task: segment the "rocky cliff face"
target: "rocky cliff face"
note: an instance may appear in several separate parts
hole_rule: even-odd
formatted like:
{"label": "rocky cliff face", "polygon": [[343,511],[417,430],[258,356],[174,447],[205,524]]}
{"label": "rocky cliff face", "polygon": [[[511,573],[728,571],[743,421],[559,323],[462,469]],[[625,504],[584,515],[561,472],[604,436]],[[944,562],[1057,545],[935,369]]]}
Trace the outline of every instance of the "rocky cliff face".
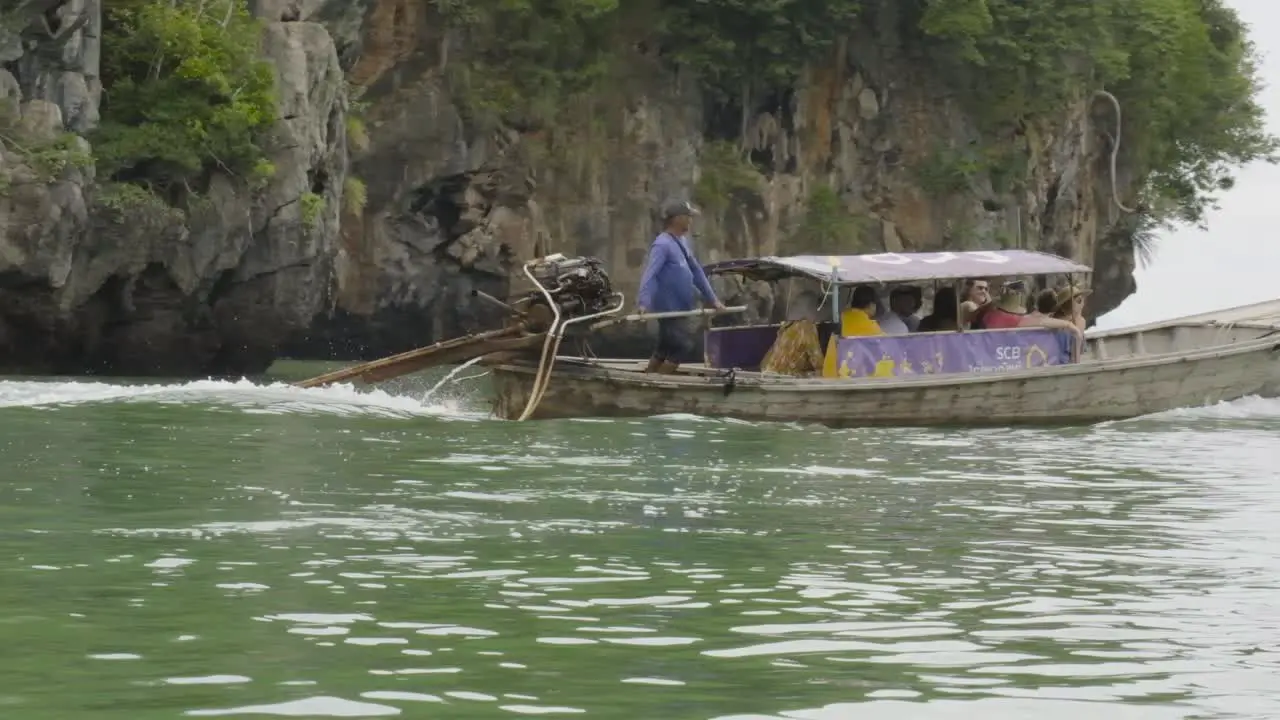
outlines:
{"label": "rocky cliff face", "polygon": [[[737,256],[823,250],[862,252],[1014,246],[1042,249],[1078,258],[1098,268],[1094,313],[1113,307],[1134,290],[1132,253],[1120,211],[1112,203],[1108,137],[1114,126],[1110,106],[1083,92],[1058,119],[1004,138],[1005,185],[993,187],[991,177],[966,167],[979,132],[953,93],[922,60],[904,50],[891,2],[786,95],[762,99],[742,114],[724,117],[702,96],[694,79],[674,74],[642,45],[625,49],[604,91],[565,114],[579,121],[531,132],[477,126],[468,122],[467,99],[451,82],[450,65],[466,65],[468,48],[429,4],[387,0],[358,3],[305,3],[301,12],[329,26],[339,44],[350,82],[362,91],[371,144],[352,156],[352,170],[368,183],[368,204],[362,217],[344,217],[334,316],[320,319],[299,349],[304,353],[370,357],[407,348],[473,327],[485,308],[466,297],[473,286],[500,295],[522,260],[555,251],[601,256],[620,289],[634,299],[648,243],[656,230],[655,208],[667,198],[692,195],[707,211],[697,230],[700,259],[705,262]],[[768,288],[723,288],[727,300],[750,303],[756,316],[774,312]],[[724,149],[742,137],[750,164]],[[812,217],[821,198],[835,199],[824,217]],[[615,352],[643,352],[639,343],[614,343]],[[1119,191],[1128,191],[1122,161]]]}
{"label": "rocky cliff face", "polygon": [[[347,166],[344,76],[330,35],[321,24],[277,21],[268,26],[261,49],[275,66],[281,113],[268,152],[277,171],[265,187],[249,193],[229,176],[214,176],[205,202],[188,214],[160,206],[120,202],[119,189],[95,183],[92,164],[77,161],[89,148],[81,135],[96,127],[100,97],[99,67],[102,0],[6,0],[0,15],[0,91],[8,101],[0,163],[4,192],[0,194],[0,368],[28,372],[97,372],[158,375],[256,372],[270,365],[287,334],[307,328],[316,315],[327,311],[339,234],[338,210]],[[307,192],[325,199],[317,216],[304,222],[300,199]]]}
{"label": "rocky cliff face", "polygon": [[[42,174],[31,156],[6,140],[1,169],[9,186],[0,199],[0,365],[26,370],[193,374],[260,371],[282,350],[310,356],[371,357],[419,345],[477,327],[488,318],[469,290],[506,294],[522,260],[554,251],[602,257],[619,288],[632,298],[655,225],[655,208],[667,198],[692,195],[705,209],[697,240],[700,259],[805,251],[857,252],[1019,246],[1066,254],[1097,267],[1094,313],[1113,307],[1133,290],[1131,249],[1108,173],[1110,107],[1084,92],[1054,120],[1023,128],[1000,142],[1000,157],[983,159],[1001,172],[973,171],[979,130],[947,86],[904,46],[892,3],[884,3],[829,58],[812,66],[794,88],[728,115],[703,96],[695,79],[674,73],[642,43],[625,48],[600,91],[559,113],[568,121],[544,128],[481,121],[457,76],[475,49],[426,2],[391,0],[257,0],[252,8],[269,23],[262,51],[275,65],[282,108],[270,156],[278,171],[265,189],[250,192],[227,177],[214,182],[206,208],[188,215],[132,207],[125,212],[94,181],[92,167],[71,162]],[[100,0],[5,0],[0,30],[0,90],[19,109],[13,125],[31,138],[78,138],[97,123]],[[756,317],[775,312],[768,288],[722,287],[726,301],[751,303]],[[348,85],[359,95],[367,138],[347,138]],[[348,173],[368,189],[363,208],[340,210]],[[320,219],[307,222],[300,199],[310,192],[325,198]],[[1122,156],[1119,191],[1129,189]],[[623,337],[612,349],[636,353]]]}

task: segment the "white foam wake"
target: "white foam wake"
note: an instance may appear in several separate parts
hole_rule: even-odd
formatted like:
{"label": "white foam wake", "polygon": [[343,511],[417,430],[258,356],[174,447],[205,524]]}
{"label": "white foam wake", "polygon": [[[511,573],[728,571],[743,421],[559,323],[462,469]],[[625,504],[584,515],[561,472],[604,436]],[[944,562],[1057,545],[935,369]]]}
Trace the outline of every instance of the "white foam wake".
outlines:
{"label": "white foam wake", "polygon": [[1280,420],[1280,398],[1264,398],[1256,396],[1251,396],[1228,402],[1221,402],[1206,406],[1175,409],[1145,416],[1138,420],[1161,420],[1178,421],[1190,419],[1217,420]]}
{"label": "white foam wake", "polygon": [[236,408],[248,413],[279,414],[301,413],[395,417],[431,417],[466,420],[484,419],[488,414],[469,408],[463,398],[433,394],[426,402],[414,396],[389,393],[379,389],[359,390],[350,385],[337,385],[321,388],[303,389],[285,383],[257,384],[244,379],[237,381],[206,380],[169,384],[120,384],[74,381],[0,381],[0,408],[52,408],[97,403],[202,404]]}
{"label": "white foam wake", "polygon": [[[335,385],[322,388],[303,389],[285,383],[257,384],[244,379],[237,381],[204,380],[169,384],[122,384],[76,381],[0,381],[0,408],[53,408],[98,403],[200,404],[235,408],[247,413],[272,414],[323,414],[349,416],[420,417],[465,420],[482,420],[492,417],[475,398],[461,397],[438,388],[419,394],[394,394],[378,389],[357,389],[351,385]],[[1176,409],[1119,422],[1209,420],[1280,420],[1280,398],[1247,397],[1239,400],[1200,407]],[[699,416],[669,415],[656,419],[679,422],[716,420]]]}

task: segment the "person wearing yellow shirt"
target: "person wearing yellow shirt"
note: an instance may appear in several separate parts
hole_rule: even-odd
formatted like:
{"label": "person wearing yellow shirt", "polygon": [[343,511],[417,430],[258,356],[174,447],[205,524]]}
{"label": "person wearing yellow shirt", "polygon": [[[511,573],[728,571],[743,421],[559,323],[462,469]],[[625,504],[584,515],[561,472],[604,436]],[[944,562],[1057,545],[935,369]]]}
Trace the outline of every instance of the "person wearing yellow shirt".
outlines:
{"label": "person wearing yellow shirt", "polygon": [[841,316],[841,336],[846,337],[868,336],[881,335],[885,334],[879,324],[874,318],[877,312],[878,301],[876,291],[869,285],[859,285],[854,288],[850,301],[849,308],[844,311]]}
{"label": "person wearing yellow shirt", "polygon": [[[874,288],[865,284],[854,287],[848,308],[841,314],[840,337],[876,336],[885,334],[874,319],[878,305],[878,298]],[[834,332],[827,344],[823,366],[823,377],[833,378],[838,376],[837,339]]]}

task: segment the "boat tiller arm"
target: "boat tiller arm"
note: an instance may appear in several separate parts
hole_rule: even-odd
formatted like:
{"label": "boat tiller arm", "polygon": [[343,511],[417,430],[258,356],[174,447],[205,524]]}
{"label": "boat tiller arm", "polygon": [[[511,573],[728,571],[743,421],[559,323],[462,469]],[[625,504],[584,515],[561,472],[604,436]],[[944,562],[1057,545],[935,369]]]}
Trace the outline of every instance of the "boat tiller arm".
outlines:
{"label": "boat tiller arm", "polygon": [[[540,374],[547,375],[566,330],[576,324],[619,312],[623,303],[622,295],[613,291],[611,282],[600,261],[590,257],[567,257],[561,254],[554,254],[525,263],[523,270],[533,289],[507,303],[477,288],[469,294],[491,306],[501,308],[509,316],[503,328],[447,340],[425,347],[307,379],[295,384],[306,388],[346,382],[378,383],[436,366],[464,363],[480,357],[516,351],[523,354],[541,347]],[[545,389],[545,378],[535,389],[530,407],[535,407]]]}

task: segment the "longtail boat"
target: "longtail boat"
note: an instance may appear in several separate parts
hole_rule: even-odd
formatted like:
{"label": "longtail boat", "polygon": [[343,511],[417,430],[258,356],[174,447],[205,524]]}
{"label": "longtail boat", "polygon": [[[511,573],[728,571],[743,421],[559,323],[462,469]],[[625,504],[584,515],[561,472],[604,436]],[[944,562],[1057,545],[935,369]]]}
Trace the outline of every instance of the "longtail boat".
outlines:
{"label": "longtail boat", "polygon": [[[682,366],[674,376],[644,373],[645,361],[605,361],[570,356],[558,359],[530,418],[634,417],[681,413],[742,420],[815,423],[833,427],[1074,424],[1129,418],[1184,407],[1207,405],[1254,395],[1280,397],[1280,300],[1268,303],[1133,328],[1090,334],[1075,354],[1066,350],[1067,331],[1029,328],[846,338],[835,339],[841,377],[786,377],[759,373],[759,363],[779,331],[776,324],[713,328],[705,331],[706,363]],[[819,281],[837,294],[840,287],[866,283],[949,282],[959,279],[1089,274],[1091,269],[1060,257],[1021,249],[989,252],[907,253],[829,258],[822,256],[771,257],[715,263],[704,267],[709,276],[734,272],[750,280],[778,280],[797,276]],[[518,419],[528,408],[537,370],[526,362],[502,361],[492,366],[497,417]],[[829,335],[838,324],[833,320],[824,331]]]}
{"label": "longtail boat", "polygon": [[[607,324],[650,320],[658,315],[620,315],[624,302],[594,259],[553,256],[532,261],[523,268],[534,289],[509,303],[487,297],[512,317],[505,328],[458,339],[304,381],[304,388],[341,381],[378,382],[443,363],[481,362],[491,370],[495,416],[506,420],[641,417],[676,413],[756,421],[816,423],[832,427],[1075,424],[1125,418],[1253,396],[1280,397],[1280,300],[1126,329],[1090,334],[1083,344],[1073,342],[1072,332],[1040,327],[848,337],[838,335],[841,289],[856,285],[956,285],[966,279],[1059,278],[1073,284],[1092,273],[1091,268],[1054,255],[1024,250],[749,258],[705,265],[708,276],[737,276],[745,281],[818,283],[829,296],[831,321],[818,324],[822,342],[834,353],[838,370],[830,377],[791,377],[760,372],[762,359],[777,337],[779,323],[710,327],[704,333],[705,362],[682,364],[674,374],[646,373],[646,360],[609,360],[558,353],[565,341],[580,346]],[[701,310],[674,315],[715,315],[722,311]]]}

